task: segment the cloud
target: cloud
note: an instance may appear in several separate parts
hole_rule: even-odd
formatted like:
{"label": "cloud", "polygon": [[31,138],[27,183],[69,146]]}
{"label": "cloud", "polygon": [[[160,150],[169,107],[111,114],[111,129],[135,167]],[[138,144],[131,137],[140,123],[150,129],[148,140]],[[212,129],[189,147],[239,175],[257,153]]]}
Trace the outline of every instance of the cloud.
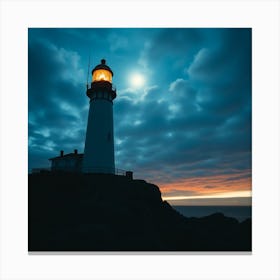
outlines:
{"label": "cloud", "polygon": [[218,187],[216,186],[211,186],[213,185],[209,186],[211,185],[207,185],[203,187],[206,189],[214,189]]}
{"label": "cloud", "polygon": [[123,36],[119,36],[118,34],[114,33],[112,34],[111,34],[109,38],[110,46],[110,50],[114,52],[114,51],[119,50],[126,50],[128,47],[129,46],[127,38]]}
{"label": "cloud", "polygon": [[[197,103],[197,92],[191,87],[190,82],[182,79],[177,79],[169,85],[169,95],[163,95],[163,89],[159,87],[151,88],[146,93],[144,101],[134,103],[128,98],[121,99],[115,105],[117,109],[116,113],[118,124],[116,133],[119,139],[126,139],[118,144],[118,159],[122,162],[130,163],[130,159],[135,158],[138,160],[133,164],[140,168],[145,168],[146,176],[156,163],[162,171],[166,165],[174,177],[179,178],[188,174],[188,176],[206,175],[219,173],[227,169],[229,173],[233,168],[238,169],[239,165],[243,168],[250,166],[250,160],[246,160],[248,157],[245,151],[250,149],[250,137],[245,138],[248,130],[243,131],[244,120],[237,117],[226,118],[213,115],[208,111],[198,108]],[[123,110],[126,110],[131,113],[124,116]],[[244,153],[241,152],[244,145]],[[213,129],[217,132],[211,133]],[[174,110],[171,106],[175,106]],[[130,147],[129,151],[126,147]]]}
{"label": "cloud", "polygon": [[84,71],[80,66],[80,56],[75,52],[62,48],[58,48],[53,44],[46,40],[38,39],[29,41],[29,54],[28,58],[29,62],[28,76],[29,80],[28,93],[29,119],[29,161],[33,166],[37,162],[38,154],[43,153],[45,157],[49,157],[61,149],[69,149],[73,150],[76,145],[82,148],[81,141],[81,135],[84,135],[86,114],[85,107],[86,105],[85,98],[82,98],[82,92],[85,91],[82,81],[84,77]]}

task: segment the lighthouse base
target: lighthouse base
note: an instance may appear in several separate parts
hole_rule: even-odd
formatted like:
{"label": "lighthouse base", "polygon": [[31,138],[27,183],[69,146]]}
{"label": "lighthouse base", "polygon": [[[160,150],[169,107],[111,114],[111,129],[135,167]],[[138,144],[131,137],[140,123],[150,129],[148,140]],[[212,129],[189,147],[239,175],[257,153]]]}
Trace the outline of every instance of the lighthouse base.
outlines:
{"label": "lighthouse base", "polygon": [[85,145],[83,162],[82,173],[96,173],[115,174],[114,146],[113,116],[113,103],[105,99],[95,99],[90,101],[90,105]]}
{"label": "lighthouse base", "polygon": [[105,174],[115,174],[115,168],[111,167],[88,167],[84,166],[82,172],[85,173],[89,173],[102,174],[100,173]]}

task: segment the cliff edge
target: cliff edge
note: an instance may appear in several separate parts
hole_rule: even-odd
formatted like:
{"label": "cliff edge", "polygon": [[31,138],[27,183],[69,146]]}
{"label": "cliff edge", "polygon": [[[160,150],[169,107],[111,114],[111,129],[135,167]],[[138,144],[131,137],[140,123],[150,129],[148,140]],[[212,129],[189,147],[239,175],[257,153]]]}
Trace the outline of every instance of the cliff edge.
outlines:
{"label": "cliff edge", "polygon": [[173,209],[166,201],[162,201],[160,190],[157,186],[141,180],[133,180],[123,176],[103,174],[85,174],[55,173],[30,174],[28,180],[28,251],[35,251],[251,251],[251,218],[239,224],[236,219],[227,217],[220,213],[201,218],[186,218]]}

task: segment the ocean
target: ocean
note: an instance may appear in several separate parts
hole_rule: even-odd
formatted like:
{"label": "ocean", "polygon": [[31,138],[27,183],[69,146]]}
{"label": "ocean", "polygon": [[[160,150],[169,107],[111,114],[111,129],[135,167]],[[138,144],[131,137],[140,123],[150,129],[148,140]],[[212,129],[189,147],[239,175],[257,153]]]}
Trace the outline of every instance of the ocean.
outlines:
{"label": "ocean", "polygon": [[173,208],[186,217],[202,217],[210,215],[218,212],[222,213],[226,216],[236,218],[239,222],[243,221],[248,218],[251,218],[252,214],[252,207],[250,206],[172,206]]}

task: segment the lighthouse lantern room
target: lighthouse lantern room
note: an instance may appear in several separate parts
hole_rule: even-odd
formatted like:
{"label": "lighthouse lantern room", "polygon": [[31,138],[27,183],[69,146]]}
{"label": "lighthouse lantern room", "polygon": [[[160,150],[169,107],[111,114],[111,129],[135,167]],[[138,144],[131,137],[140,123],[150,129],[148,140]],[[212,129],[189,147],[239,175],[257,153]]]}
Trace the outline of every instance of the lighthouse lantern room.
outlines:
{"label": "lighthouse lantern room", "polygon": [[83,167],[82,169],[84,173],[115,173],[114,144],[113,115],[113,101],[116,97],[116,91],[113,87],[112,82],[113,73],[109,66],[106,65],[105,59],[102,59],[100,64],[95,67],[92,71],[92,78],[91,87],[87,89],[87,95],[90,99],[90,103],[85,143],[83,163]]}

